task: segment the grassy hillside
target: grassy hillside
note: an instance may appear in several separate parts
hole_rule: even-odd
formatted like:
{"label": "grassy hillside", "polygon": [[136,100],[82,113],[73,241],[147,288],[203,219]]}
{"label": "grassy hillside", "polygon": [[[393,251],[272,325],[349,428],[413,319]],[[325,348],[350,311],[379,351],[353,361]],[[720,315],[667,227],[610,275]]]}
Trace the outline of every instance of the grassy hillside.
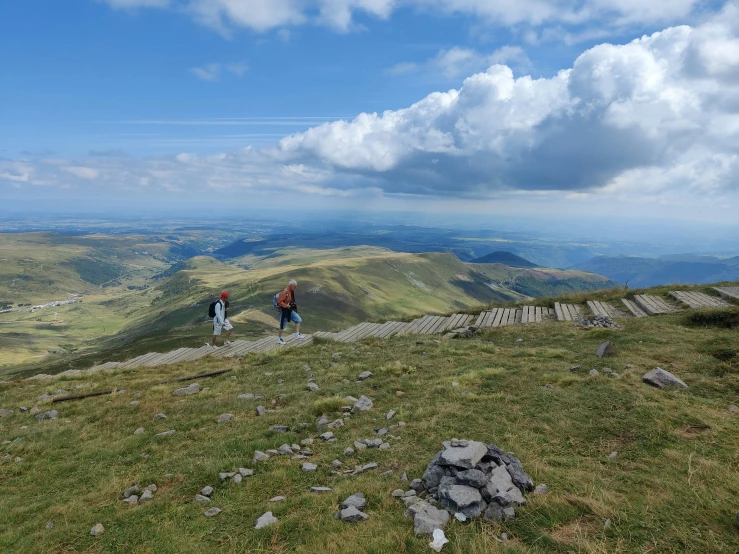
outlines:
{"label": "grassy hillside", "polygon": [[[4,439],[0,461],[0,508],[6,524],[0,527],[0,550],[10,553],[249,552],[278,553],[427,553],[429,537],[416,538],[402,503],[389,494],[403,485],[399,476],[419,477],[444,440],[457,437],[494,443],[518,456],[536,483],[547,483],[549,493],[530,497],[515,520],[501,524],[452,521],[445,531],[451,542],[443,551],[459,553],[736,553],[736,513],[739,508],[739,414],[728,409],[739,397],[739,364],[737,338],[739,307],[623,320],[623,331],[583,330],[566,322],[490,329],[469,339],[416,342],[416,337],[370,340],[353,345],[328,343],[240,361],[204,359],[194,364],[96,374],[82,379],[61,378],[48,382],[3,382],[0,407],[16,412],[2,419]],[[324,412],[332,421],[347,395],[372,397],[374,409],[346,418],[333,445],[318,438],[314,422]],[[38,421],[17,407],[33,405],[39,395],[59,389],[85,392],[114,388],[121,393],[54,405],[40,400],[40,410],[59,409],[57,421]],[[282,455],[254,465],[252,453],[311,438],[316,473],[302,473],[299,462]],[[229,367],[232,373],[198,382],[209,391],[180,399],[170,395],[180,384],[156,385],[162,380]],[[366,494],[369,520],[353,526],[333,518],[342,499],[358,491]],[[356,440],[376,437],[373,429],[388,425],[384,414],[396,411],[389,450],[368,449],[346,457],[342,452]],[[687,390],[658,390],[641,383],[641,375],[659,365],[688,383]],[[136,483],[155,483],[159,489],[150,503],[130,508],[121,501],[122,490]],[[330,463],[337,458],[345,469],[375,461],[379,468],[352,478],[332,475]],[[220,481],[217,473],[251,467],[256,473],[239,484]],[[253,522],[266,511],[272,511],[280,523],[256,532]],[[612,340],[617,355],[603,360],[594,356],[599,343]],[[210,505],[193,503],[193,496],[208,484],[215,488]],[[321,389],[318,393],[307,392],[305,363]],[[212,505],[224,510],[216,518],[205,518],[202,512]],[[93,539],[88,530],[100,521],[106,534]],[[253,411],[258,403],[276,410],[258,418]],[[241,393],[265,395],[260,401],[238,401]],[[268,430],[271,425],[290,425],[286,435]],[[223,412],[236,415],[227,425],[216,422]],[[619,376],[587,374],[608,367]],[[324,495],[309,492],[316,485],[331,487]],[[375,375],[359,383],[356,376],[367,369]],[[154,434],[175,429],[173,436],[158,438]],[[287,497],[283,503],[268,502],[277,494]],[[607,300],[615,293],[604,291],[596,294]]]}
{"label": "grassy hillside", "polygon": [[[361,321],[412,317],[420,313],[457,311],[494,302],[511,302],[529,297],[609,287],[615,284],[600,276],[581,272],[543,269],[523,270],[496,264],[465,264],[449,253],[407,254],[369,247],[322,250],[293,248],[273,251],[265,256],[246,256],[228,264],[206,256],[199,256],[167,266],[151,255],[156,244],[136,245],[136,237],[118,238],[119,251],[103,241],[92,250],[86,250],[94,237],[75,238],[69,246],[53,249],[54,262],[41,260],[48,237],[40,236],[33,274],[63,276],[56,292],[42,296],[37,287],[24,287],[23,295],[30,304],[66,296],[69,291],[85,294],[82,303],[29,313],[28,308],[0,315],[0,372],[31,370],[42,366],[52,371],[92,365],[97,359],[113,356],[124,358],[162,347],[172,348],[199,345],[210,332],[206,307],[221,290],[228,289],[232,296],[231,319],[237,326],[234,336],[253,338],[274,332],[276,321],[270,298],[293,278],[299,281],[298,299],[306,331],[339,329]],[[110,283],[106,281],[116,263],[122,273]],[[9,243],[6,250],[16,252],[23,248]],[[166,254],[167,243],[160,244]]]}
{"label": "grassy hillside", "polygon": [[536,264],[509,252],[501,251],[496,251],[481,257],[470,260],[470,263],[500,263],[511,267],[524,268],[532,268],[537,267]]}

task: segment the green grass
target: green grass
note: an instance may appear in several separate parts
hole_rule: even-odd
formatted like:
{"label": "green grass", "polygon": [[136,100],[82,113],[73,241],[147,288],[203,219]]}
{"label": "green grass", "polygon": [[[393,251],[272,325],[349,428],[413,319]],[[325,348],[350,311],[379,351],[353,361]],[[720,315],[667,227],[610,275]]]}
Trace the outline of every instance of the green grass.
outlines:
{"label": "green grass", "polygon": [[[736,328],[686,325],[685,313],[638,319],[623,319],[623,331],[583,330],[565,322],[487,330],[469,339],[416,342],[417,337],[371,340],[351,345],[327,342],[260,358],[250,356],[241,361],[203,359],[199,363],[119,372],[48,382],[20,381],[2,383],[0,407],[31,406],[38,395],[61,388],[77,392],[119,388],[126,393],[58,404],[60,420],[39,422],[22,413],[1,420],[4,439],[0,461],[0,552],[222,553],[428,553],[428,538],[416,538],[401,503],[390,496],[403,472],[418,478],[444,439],[458,437],[490,442],[516,454],[537,483],[548,483],[550,494],[532,497],[515,521],[501,525],[452,522],[445,532],[451,541],[444,551],[464,553],[675,553],[734,553],[738,538],[734,516],[739,507],[739,415],[727,411],[739,394],[738,364],[724,352],[736,348]],[[336,432],[338,443],[314,443],[315,475],[300,472],[300,463],[283,457],[254,466],[251,454],[316,435],[315,418],[325,410],[331,420],[345,395],[370,395],[376,407],[370,412],[354,415]],[[393,408],[406,426],[395,430],[389,451],[367,450],[347,458],[342,451],[356,439],[374,437],[373,428],[386,425],[384,414]],[[194,396],[176,399],[169,393],[183,384],[155,385],[158,381],[228,367],[234,372],[198,382],[212,390]],[[352,526],[333,519],[342,499],[360,490],[367,496],[370,521]],[[640,382],[642,374],[658,365],[688,382],[688,390],[659,391]],[[122,490],[136,482],[160,486],[153,503],[131,508],[119,501]],[[379,469],[356,477],[332,477],[329,465],[336,458],[348,466],[377,461]],[[212,520],[202,516],[205,507],[191,500],[204,485],[214,485],[213,504],[224,511]],[[257,473],[240,485],[218,483],[217,473],[238,467],[253,467]],[[280,521],[276,526],[255,532],[254,521],[270,509]],[[282,435],[267,430],[272,424],[296,425],[310,422],[311,428]],[[594,353],[604,339],[616,344],[616,356],[600,360]],[[264,400],[239,402],[235,396],[247,392],[265,395]],[[607,367],[621,375],[589,377],[587,371]],[[308,392],[306,363],[322,390]],[[92,538],[88,531],[98,521],[106,526],[105,536]],[[222,426],[215,422],[221,413],[234,413],[237,420]],[[253,413],[257,403],[277,411],[259,418]],[[313,484],[333,487],[327,495],[310,494]],[[157,439],[153,434],[176,428],[172,437]],[[267,503],[276,494],[288,497],[284,504]],[[375,375],[358,383],[356,376],[367,369]],[[511,538],[505,545],[495,540],[503,531]],[[146,428],[144,435],[132,435],[137,426]],[[137,394],[140,405],[128,406]],[[162,411],[169,419],[153,420]]]}
{"label": "green grass", "polygon": [[[235,326],[234,338],[255,339],[274,331],[276,321],[270,300],[293,277],[300,282],[298,297],[306,332],[339,330],[363,321],[410,319],[420,314],[464,311],[491,302],[501,303],[525,299],[527,294],[560,293],[576,288],[602,288],[611,282],[593,274],[555,270],[520,270],[496,264],[464,264],[452,254],[404,254],[376,248],[358,247],[327,250],[295,249],[280,250],[277,257],[251,258],[249,270],[199,255],[175,266],[181,270],[170,274],[161,260],[172,246],[153,237],[119,236],[68,237],[63,239],[46,234],[0,235],[0,258],[8,257],[8,264],[0,264],[0,283],[15,283],[12,288],[0,286],[0,299],[15,297],[37,305],[43,301],[66,298],[68,292],[84,293],[84,303],[75,308],[48,309],[31,314],[28,310],[0,314],[0,374],[56,373],[69,369],[87,367],[103,360],[130,358],[149,351],[200,345],[211,330],[206,316],[208,303],[223,289],[231,291],[231,319]],[[53,287],[40,282],[49,279],[55,280]],[[63,355],[47,353],[62,348]]]}

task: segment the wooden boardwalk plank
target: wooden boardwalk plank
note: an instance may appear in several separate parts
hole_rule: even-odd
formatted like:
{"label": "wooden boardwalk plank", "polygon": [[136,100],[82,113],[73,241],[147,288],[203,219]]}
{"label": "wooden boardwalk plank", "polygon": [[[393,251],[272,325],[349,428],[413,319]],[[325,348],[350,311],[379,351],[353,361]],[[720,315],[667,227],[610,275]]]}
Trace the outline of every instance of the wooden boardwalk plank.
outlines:
{"label": "wooden boardwalk plank", "polygon": [[491,327],[496,314],[500,309],[498,308],[494,308],[485,312],[485,316],[481,323],[480,327],[485,328]]}
{"label": "wooden boardwalk plank", "polygon": [[562,308],[559,302],[555,302],[555,308],[556,318],[559,322],[560,321],[566,320],[563,314]]}
{"label": "wooden boardwalk plank", "polygon": [[501,326],[501,322],[503,321],[503,317],[505,313],[505,309],[503,308],[497,308],[494,315],[493,320],[490,326],[496,328],[500,326]]}
{"label": "wooden boardwalk plank", "polygon": [[340,333],[337,335],[336,340],[340,342],[353,342],[367,329],[372,325],[370,322],[363,322],[353,327],[348,331],[344,334]]}
{"label": "wooden boardwalk plank", "polygon": [[543,315],[542,308],[540,307],[536,307],[535,318],[535,322],[537,323],[541,323],[543,319]]}
{"label": "wooden boardwalk plank", "polygon": [[354,336],[351,340],[351,342],[355,342],[362,339],[372,335],[375,330],[381,326],[381,324],[374,323],[370,323],[370,324],[366,326]]}
{"label": "wooden boardwalk plank", "polygon": [[471,326],[475,316],[471,314],[469,314],[466,316],[467,317],[462,319],[458,325],[460,327]]}
{"label": "wooden boardwalk plank", "polygon": [[487,311],[484,311],[480,313],[476,320],[475,325],[475,326],[480,327],[482,322],[484,318],[487,313]]}
{"label": "wooden boardwalk plank", "polygon": [[630,300],[626,299],[622,299],[622,302],[632,314],[636,317],[646,317],[648,314],[641,309],[637,304]]}
{"label": "wooden boardwalk plank", "polygon": [[714,287],[714,291],[715,290],[724,298],[731,298],[735,300],[739,300],[739,287]]}
{"label": "wooden boardwalk plank", "polygon": [[424,326],[419,329],[419,334],[429,334],[429,330],[436,326],[439,322],[440,316],[432,316],[429,320]]}
{"label": "wooden boardwalk plank", "polygon": [[435,334],[442,333],[448,326],[451,322],[452,317],[441,317],[438,322],[434,325],[428,330],[427,334]]}
{"label": "wooden boardwalk plank", "polygon": [[179,362],[183,358],[189,354],[196,349],[190,348],[182,348],[175,352],[177,353],[172,355],[168,358],[159,363],[162,365],[171,365]]}

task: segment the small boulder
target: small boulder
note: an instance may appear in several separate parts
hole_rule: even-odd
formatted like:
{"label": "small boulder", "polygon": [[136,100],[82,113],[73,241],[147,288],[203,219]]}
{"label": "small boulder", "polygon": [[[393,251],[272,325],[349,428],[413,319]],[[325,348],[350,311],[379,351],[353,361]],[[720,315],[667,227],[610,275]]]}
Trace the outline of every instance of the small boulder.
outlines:
{"label": "small boulder", "polygon": [[277,518],[274,517],[271,511],[267,512],[258,518],[255,525],[255,529],[261,529],[268,526],[272,525],[278,522]]}
{"label": "small boulder", "polygon": [[211,499],[207,496],[200,494],[196,494],[194,500],[195,502],[200,503],[207,503],[211,501]]}
{"label": "small boulder", "polygon": [[270,456],[260,451],[255,451],[254,453],[253,460],[255,463],[267,461],[268,460]]}
{"label": "small boulder", "polygon": [[269,502],[275,503],[283,501],[287,499],[283,496],[276,496],[270,499],[269,498]]}
{"label": "small boulder", "polygon": [[198,383],[194,383],[184,388],[180,388],[172,392],[172,396],[178,397],[196,394],[200,392],[200,386]]}
{"label": "small boulder", "polygon": [[684,388],[688,388],[687,384],[669,372],[666,371],[658,367],[646,373],[642,378],[643,382],[655,387],[662,389],[673,387]]}
{"label": "small boulder", "polygon": [[218,421],[219,424],[223,424],[231,421],[235,419],[235,418],[234,414],[226,413],[219,415]]}
{"label": "small boulder", "polygon": [[371,399],[364,395],[362,395],[354,404],[352,408],[352,413],[362,412],[371,410],[373,408],[373,404]]}
{"label": "small boulder", "polygon": [[143,427],[139,427],[141,428],[137,428],[134,432],[134,435],[144,434],[145,430]]}
{"label": "small boulder", "polygon": [[320,388],[315,382],[309,382],[306,387],[307,389],[308,390],[312,392],[317,392],[321,389]]}
{"label": "small boulder", "polygon": [[448,523],[450,518],[449,513],[445,510],[436,508],[430,504],[424,502],[422,508],[414,513],[414,531],[416,536],[433,534],[435,529],[443,529]]}
{"label": "small boulder", "polygon": [[214,490],[212,486],[205,486],[200,492],[200,494],[208,497],[211,496]]}
{"label": "small boulder", "polygon": [[222,509],[215,507],[211,507],[213,508],[210,508],[204,512],[205,517],[212,517],[216,516],[221,513]]}
{"label": "small boulder", "polygon": [[165,437],[173,435],[175,432],[175,430],[169,430],[164,432],[156,434],[155,437]]}
{"label": "small boulder", "polygon": [[143,491],[142,495],[139,497],[138,502],[142,504],[150,501],[153,500],[153,495],[152,491],[147,489]]}
{"label": "small boulder", "polygon": [[615,355],[616,351],[615,347],[610,341],[606,341],[599,346],[596,352],[596,355],[601,358]]}
{"label": "small boulder", "polygon": [[91,528],[90,535],[94,537],[100,536],[104,534],[105,530],[104,526],[100,523],[97,523]]}
{"label": "small boulder", "polygon": [[159,413],[154,416],[157,420],[167,419],[167,417],[166,415],[162,413]]}
{"label": "small boulder", "polygon": [[362,381],[367,379],[373,376],[373,373],[369,371],[364,371],[358,375],[357,379],[358,381]]}
{"label": "small boulder", "polygon": [[540,484],[536,486],[536,487],[533,494],[538,495],[543,495],[547,493],[548,493],[549,489],[547,485],[545,484]]}
{"label": "small boulder", "polygon": [[14,413],[14,411],[13,410],[5,409],[0,409],[0,417],[9,417],[13,415]]}
{"label": "small boulder", "polygon": [[59,412],[56,410],[52,410],[50,411],[49,411],[37,414],[35,417],[38,420],[54,420],[58,418]]}
{"label": "small boulder", "polygon": [[317,470],[317,466],[314,464],[308,462],[304,462],[302,466],[302,471],[307,472],[314,472]]}
{"label": "small boulder", "polygon": [[360,492],[346,498],[342,503],[341,506],[343,508],[353,507],[359,509],[363,508],[366,503],[366,499],[363,493]]}
{"label": "small boulder", "polygon": [[349,507],[342,509],[340,513],[340,518],[343,522],[350,523],[355,523],[369,519],[369,516],[353,506],[349,506]]}
{"label": "small boulder", "polygon": [[470,469],[474,468],[477,464],[487,453],[487,448],[485,444],[475,441],[457,441],[458,446],[452,446],[453,441],[444,441],[445,450],[441,454],[441,461],[446,465]]}

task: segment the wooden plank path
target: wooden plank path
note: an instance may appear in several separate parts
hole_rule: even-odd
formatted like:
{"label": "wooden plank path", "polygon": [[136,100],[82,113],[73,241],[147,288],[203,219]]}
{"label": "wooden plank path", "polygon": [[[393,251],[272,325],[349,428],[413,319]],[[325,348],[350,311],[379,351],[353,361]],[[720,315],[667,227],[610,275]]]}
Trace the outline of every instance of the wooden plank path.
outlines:
{"label": "wooden plank path", "polygon": [[676,299],[692,308],[703,308],[726,307],[730,307],[729,303],[719,298],[714,297],[702,292],[684,291],[671,291],[669,294]]}
{"label": "wooden plank path", "polygon": [[[495,328],[518,324],[535,324],[551,320],[562,321],[579,321],[583,315],[583,306],[556,302],[553,309],[545,307],[528,305],[517,308],[492,308],[477,314],[455,314],[444,316],[427,314],[410,322],[389,321],[382,323],[363,322],[338,332],[320,331],[299,340],[292,334],[285,337],[285,344],[278,344],[276,336],[272,335],[254,341],[238,340],[214,350],[208,343],[198,348],[184,347],[164,353],[150,352],[123,362],[112,361],[97,365],[86,371],[92,372],[110,369],[123,369],[143,367],[153,367],[197,360],[206,356],[225,358],[239,357],[251,353],[262,353],[279,349],[305,346],[311,344],[314,338],[333,340],[339,342],[350,343],[370,337],[384,339],[394,336],[441,334],[451,330],[474,325],[479,328]],[[654,315],[674,312],[675,308],[657,295],[635,295],[634,300],[622,299],[623,304],[633,316],[640,318]],[[728,307],[732,305],[724,300],[701,292],[685,291],[671,291],[670,296],[692,308],[717,307]],[[588,308],[596,315],[618,317],[624,314],[606,302],[598,301],[587,301]],[[739,287],[714,287],[722,297],[739,300]]]}
{"label": "wooden plank path", "polygon": [[636,303],[630,300],[626,299],[622,299],[622,302],[626,307],[634,316],[638,318],[642,317],[646,317],[649,315],[641,309]]}
{"label": "wooden plank path", "polygon": [[580,306],[576,305],[556,302],[554,309],[557,321],[579,321],[582,317],[582,310]]}
{"label": "wooden plank path", "polygon": [[713,287],[722,297],[727,298],[731,298],[735,300],[739,300],[739,287]]}
{"label": "wooden plank path", "polygon": [[645,312],[649,315],[656,315],[660,314],[671,313],[675,311],[675,309],[666,303],[664,300],[657,296],[651,295],[635,295],[634,298],[635,303]]}
{"label": "wooden plank path", "polygon": [[615,317],[619,317],[621,313],[608,303],[599,301],[586,301],[589,308],[594,315],[600,315],[611,318]]}

